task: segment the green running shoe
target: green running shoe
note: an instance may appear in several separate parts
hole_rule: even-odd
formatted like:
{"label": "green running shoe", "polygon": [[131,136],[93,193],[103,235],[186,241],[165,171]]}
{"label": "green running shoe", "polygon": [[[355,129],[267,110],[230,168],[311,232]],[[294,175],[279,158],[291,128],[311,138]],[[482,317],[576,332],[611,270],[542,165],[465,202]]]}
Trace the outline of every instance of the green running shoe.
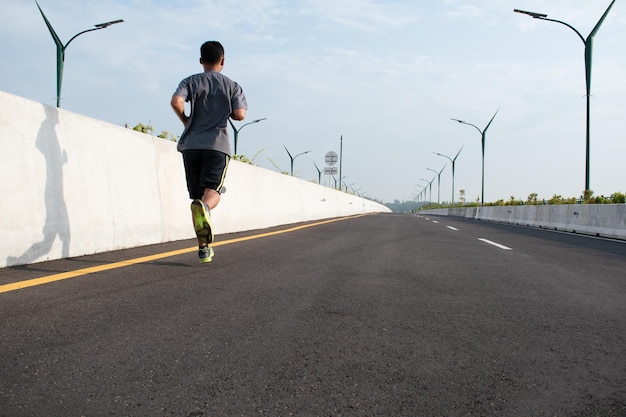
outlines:
{"label": "green running shoe", "polygon": [[214,253],[213,249],[209,246],[204,246],[206,247],[199,248],[198,254],[199,256],[200,263],[207,263],[211,262],[214,255]]}
{"label": "green running shoe", "polygon": [[200,241],[208,245],[212,242],[214,237],[210,220],[210,214],[208,206],[202,200],[194,200],[191,204],[192,219],[193,221],[195,231],[197,236]]}

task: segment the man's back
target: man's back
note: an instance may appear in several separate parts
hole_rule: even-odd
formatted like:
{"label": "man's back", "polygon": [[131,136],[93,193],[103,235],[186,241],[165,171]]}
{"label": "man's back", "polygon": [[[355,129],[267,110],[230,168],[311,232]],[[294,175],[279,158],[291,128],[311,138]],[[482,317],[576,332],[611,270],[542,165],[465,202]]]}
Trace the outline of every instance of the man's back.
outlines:
{"label": "man's back", "polygon": [[191,112],[189,121],[180,139],[178,147],[180,151],[190,149],[199,149],[216,150],[230,155],[230,142],[228,134],[228,119],[235,108],[247,107],[241,87],[229,78],[216,71],[205,71],[205,72],[188,77],[182,81],[174,94],[183,98],[191,104]]}

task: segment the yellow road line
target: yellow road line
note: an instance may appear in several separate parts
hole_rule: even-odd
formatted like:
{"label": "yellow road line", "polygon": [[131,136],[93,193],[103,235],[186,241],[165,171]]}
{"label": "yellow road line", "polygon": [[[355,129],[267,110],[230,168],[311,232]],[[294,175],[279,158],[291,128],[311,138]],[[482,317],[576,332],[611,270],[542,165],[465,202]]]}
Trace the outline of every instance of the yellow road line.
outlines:
{"label": "yellow road line", "polygon": [[[9,284],[0,285],[0,293],[3,293],[54,282],[86,275],[148,262],[192,252],[197,251],[197,247],[193,247],[132,259],[98,266],[75,270]],[[361,217],[364,215],[355,215],[357,216],[344,217],[293,227],[286,229],[222,241],[213,243],[212,246],[215,247],[268,237],[297,231],[308,228],[345,220]]]}

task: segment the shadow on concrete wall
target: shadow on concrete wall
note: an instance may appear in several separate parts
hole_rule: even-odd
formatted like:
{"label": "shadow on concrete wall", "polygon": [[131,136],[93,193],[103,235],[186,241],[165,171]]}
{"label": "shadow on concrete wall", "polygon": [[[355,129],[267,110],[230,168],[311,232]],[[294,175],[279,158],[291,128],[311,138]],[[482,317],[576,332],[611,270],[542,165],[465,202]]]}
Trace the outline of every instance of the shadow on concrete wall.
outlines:
{"label": "shadow on concrete wall", "polygon": [[[68,160],[66,152],[61,149],[57,135],[56,128],[58,121],[58,109],[44,105],[43,108],[46,114],[46,118],[41,125],[36,140],[36,147],[44,155],[46,166],[45,191],[44,195],[46,214],[42,240],[34,243],[20,256],[15,257],[11,256],[7,257],[7,266],[31,263],[49,254],[57,235],[62,243],[62,258],[69,258],[70,238],[70,224],[64,197],[63,174],[63,166]],[[29,207],[23,207],[23,213],[27,216],[31,213]]]}

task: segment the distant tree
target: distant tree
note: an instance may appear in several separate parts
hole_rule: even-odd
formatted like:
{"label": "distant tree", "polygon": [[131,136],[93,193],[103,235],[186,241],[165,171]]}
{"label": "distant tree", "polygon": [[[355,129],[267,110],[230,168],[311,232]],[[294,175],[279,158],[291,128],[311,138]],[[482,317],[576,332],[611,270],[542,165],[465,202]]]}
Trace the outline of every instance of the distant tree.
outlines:
{"label": "distant tree", "polygon": [[270,163],[281,173],[287,175],[289,175],[289,173],[288,171],[284,170],[277,165],[272,159],[269,159]]}
{"label": "distant tree", "polygon": [[243,155],[238,155],[234,154],[236,155],[232,155],[232,159],[240,162],[250,164],[252,165],[252,162],[247,156]]}
{"label": "distant tree", "polygon": [[[150,122],[146,125],[139,123],[137,124],[131,129],[142,133],[153,135],[154,130]],[[166,131],[163,131],[156,137],[176,142],[178,139],[178,137],[173,135]],[[127,123],[125,128],[130,128]]]}
{"label": "distant tree", "polygon": [[256,153],[252,159],[251,159],[244,155],[233,155],[232,158],[234,160],[252,165],[258,166],[258,165],[255,161],[258,156],[265,150],[265,148],[260,150]]}
{"label": "distant tree", "polygon": [[147,134],[152,134],[152,133],[154,130],[149,121],[148,125],[145,125],[141,123],[136,124],[132,129],[132,130]]}
{"label": "distant tree", "polygon": [[626,194],[620,192],[616,192],[611,195],[611,202],[615,204],[622,204],[626,203]]}
{"label": "distant tree", "polygon": [[588,204],[595,202],[595,200],[593,196],[594,192],[591,190],[585,190],[581,198],[583,203]]}
{"label": "distant tree", "polygon": [[162,131],[157,137],[175,142],[178,141],[178,137],[173,135],[166,131]]}
{"label": "distant tree", "polygon": [[552,198],[549,200],[549,204],[562,204],[563,202],[563,197],[560,195],[554,194]]}
{"label": "distant tree", "polygon": [[[526,201],[516,199],[512,196],[506,201],[499,199],[494,202],[485,202],[485,206],[522,205],[526,204],[531,205],[543,205],[548,204],[553,205],[576,204],[626,204],[626,194],[621,192],[614,193],[610,196],[594,196],[593,191],[588,190],[579,197],[564,198],[562,195],[555,194],[548,200],[544,199],[540,200],[537,193],[532,193],[527,197]],[[480,204],[480,199],[478,196],[475,201],[466,201],[465,196],[465,190],[459,190],[460,196],[458,204],[465,207],[472,207]],[[435,207],[425,206],[421,208],[433,208]]]}
{"label": "distant tree", "polygon": [[517,199],[513,196],[511,196],[509,200],[509,201],[505,204],[511,206],[523,205],[523,203],[522,201]]}
{"label": "distant tree", "polygon": [[532,193],[527,197],[526,204],[533,205],[537,205],[538,201],[538,194],[536,193]]}

